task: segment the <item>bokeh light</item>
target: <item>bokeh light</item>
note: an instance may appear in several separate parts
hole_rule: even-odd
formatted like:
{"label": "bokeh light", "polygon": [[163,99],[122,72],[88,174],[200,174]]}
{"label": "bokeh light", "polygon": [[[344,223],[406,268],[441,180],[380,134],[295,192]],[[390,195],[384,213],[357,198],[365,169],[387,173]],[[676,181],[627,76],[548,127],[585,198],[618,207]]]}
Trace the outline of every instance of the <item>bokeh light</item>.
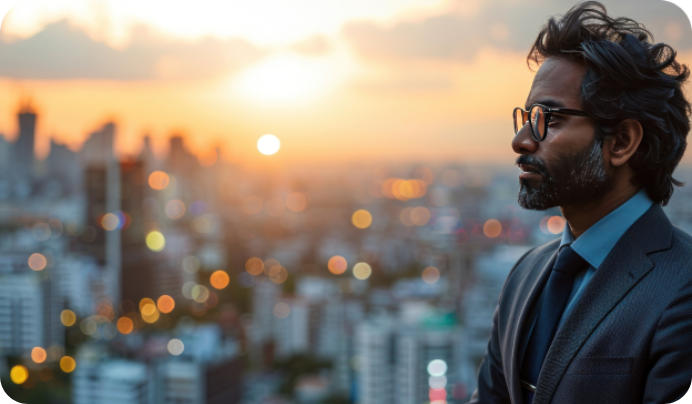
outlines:
{"label": "bokeh light", "polygon": [[152,316],[157,309],[155,305],[153,304],[147,304],[142,307],[141,312],[142,316]]}
{"label": "bokeh light", "polygon": [[144,297],[146,298],[141,299],[139,306],[140,311],[142,311],[145,306],[150,305],[155,305],[154,301],[150,298]]}
{"label": "bokeh light", "polygon": [[101,224],[104,230],[109,231],[113,231],[113,230],[117,229],[120,224],[120,220],[118,216],[112,213],[106,213],[101,219]]}
{"label": "bokeh light", "polygon": [[190,274],[195,274],[201,267],[201,262],[196,256],[190,255],[183,258],[182,265],[184,271]]}
{"label": "bokeh light", "polygon": [[28,369],[24,366],[20,365],[17,365],[11,368],[10,377],[13,383],[18,384],[23,384],[28,379],[29,375]]}
{"label": "bokeh light", "polygon": [[51,228],[49,224],[43,221],[39,221],[33,225],[32,230],[32,235],[36,241],[45,241],[49,239],[51,235]]}
{"label": "bokeh light", "polygon": [[347,262],[345,258],[337,255],[330,258],[328,262],[328,268],[330,272],[336,275],[342,274],[346,271],[347,267]]}
{"label": "bokeh light", "polygon": [[192,221],[192,226],[195,231],[201,234],[205,234],[209,233],[212,229],[212,221],[208,215],[201,215],[197,217]]}
{"label": "bokeh light", "polygon": [[353,273],[354,277],[360,280],[364,280],[369,278],[370,277],[372,273],[372,269],[370,265],[366,263],[362,262],[360,262],[353,266]]}
{"label": "bokeh light", "polygon": [[438,281],[440,277],[440,273],[438,269],[434,267],[430,266],[423,270],[422,277],[423,281],[428,284],[434,284]]}
{"label": "bokeh light", "polygon": [[175,302],[173,298],[171,296],[167,295],[162,295],[157,299],[157,303],[156,306],[161,313],[167,314],[173,311],[175,307]]}
{"label": "bokeh light", "polygon": [[265,155],[272,155],[279,151],[281,144],[280,140],[275,136],[271,134],[267,134],[260,137],[257,142],[257,147],[260,152]]}
{"label": "bokeh light", "polygon": [[402,209],[399,216],[400,221],[406,226],[410,227],[415,225],[411,219],[411,213],[413,209],[412,207],[407,207],[403,209]]}
{"label": "bokeh light", "polygon": [[157,190],[163,190],[168,186],[170,181],[169,176],[165,172],[161,171],[155,171],[150,174],[148,179],[148,183],[152,189]]}
{"label": "bokeh light", "polygon": [[35,271],[40,271],[46,268],[47,264],[47,260],[44,255],[43,255],[39,253],[35,253],[30,256],[28,260],[28,264],[31,269]]}
{"label": "bokeh light", "polygon": [[288,195],[286,199],[286,205],[288,209],[294,212],[302,212],[307,206],[307,197],[303,193],[299,192],[295,192]]}
{"label": "bokeh light", "polygon": [[83,319],[80,323],[80,328],[83,334],[88,335],[93,335],[97,330],[97,324],[91,317]]}
{"label": "bokeh light", "polygon": [[34,347],[31,352],[31,358],[35,363],[39,364],[44,362],[47,358],[47,354],[46,350],[41,347]]}
{"label": "bokeh light", "polygon": [[498,220],[494,219],[490,219],[485,222],[483,227],[483,231],[486,236],[490,238],[496,238],[501,234],[502,230],[502,225]]}
{"label": "bokeh light", "polygon": [[143,321],[149,324],[153,324],[157,322],[160,317],[160,313],[154,304],[149,304],[144,306],[142,310],[141,315]]}
{"label": "bokeh light", "polygon": [[372,216],[368,210],[360,209],[353,213],[351,220],[354,226],[360,229],[364,229],[369,227],[372,222]]}
{"label": "bokeh light", "polygon": [[414,225],[419,226],[424,226],[429,222],[431,215],[430,211],[425,207],[420,206],[413,208],[410,212],[410,220]]}
{"label": "bokeh light", "polygon": [[257,275],[261,274],[264,270],[264,265],[263,261],[259,258],[255,257],[252,257],[246,261],[245,267],[246,271],[252,275]]}
{"label": "bokeh light", "polygon": [[169,353],[175,356],[181,355],[184,351],[184,346],[183,342],[179,339],[172,339],[168,342],[167,347]]}
{"label": "bokeh light", "polygon": [[263,201],[257,196],[253,195],[244,199],[242,206],[244,212],[250,215],[254,215],[262,211],[263,205]]}
{"label": "bokeh light", "polygon": [[288,273],[286,269],[282,266],[278,265],[279,266],[272,266],[269,272],[268,276],[271,282],[277,284],[281,284],[285,282],[288,277]]}
{"label": "bokeh light", "polygon": [[566,223],[563,217],[559,216],[553,216],[548,219],[547,224],[547,228],[550,233],[555,234],[560,234],[563,230],[565,226]]}
{"label": "bokeh light", "polygon": [[434,177],[433,173],[431,169],[427,167],[418,167],[414,172],[414,177],[417,179],[421,180],[427,184],[428,185],[429,185],[433,182],[434,178]]}
{"label": "bokeh light", "polygon": [[264,274],[269,275],[274,271],[278,270],[278,269],[281,265],[279,261],[273,258],[270,258],[263,262]]}
{"label": "bokeh light", "polygon": [[148,248],[154,252],[158,252],[162,251],[165,247],[165,238],[161,232],[157,231],[152,231],[147,234],[145,241]]}
{"label": "bokeh light", "polygon": [[134,324],[131,318],[127,317],[122,317],[118,319],[117,324],[117,328],[120,333],[124,335],[130,334],[133,330],[134,328]]}
{"label": "bokeh light", "polygon": [[185,205],[181,200],[174,199],[167,202],[164,209],[166,216],[171,219],[174,220],[180,219],[185,213]]}
{"label": "bokeh light", "polygon": [[198,303],[202,303],[206,302],[209,297],[209,292],[208,288],[202,285],[197,285],[192,288],[191,295],[193,300]]}
{"label": "bokeh light", "polygon": [[61,312],[61,317],[60,315],[61,322],[64,326],[69,327],[75,324],[76,320],[76,316],[74,312],[70,310],[66,309]]}
{"label": "bokeh light", "polygon": [[213,288],[220,290],[225,288],[229,285],[230,279],[229,275],[225,271],[219,270],[212,273],[210,277],[210,283]]}
{"label": "bokeh light", "polygon": [[277,318],[282,319],[287,317],[290,313],[290,306],[285,303],[282,302],[278,303],[274,306],[273,313]]}
{"label": "bokeh light", "polygon": [[66,373],[70,373],[74,371],[76,367],[76,363],[74,359],[69,356],[65,356],[61,358],[60,363],[60,367],[62,371]]}
{"label": "bokeh light", "polygon": [[436,376],[434,377],[444,376],[446,373],[448,368],[447,364],[444,360],[438,359],[430,361],[427,367],[427,370],[430,376]]}

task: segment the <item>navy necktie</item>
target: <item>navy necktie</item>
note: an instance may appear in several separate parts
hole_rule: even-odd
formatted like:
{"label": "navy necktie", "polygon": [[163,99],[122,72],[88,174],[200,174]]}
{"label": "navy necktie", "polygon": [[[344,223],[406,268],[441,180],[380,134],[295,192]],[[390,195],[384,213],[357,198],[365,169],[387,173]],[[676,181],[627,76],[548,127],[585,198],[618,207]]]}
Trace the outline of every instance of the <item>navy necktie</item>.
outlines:
{"label": "navy necktie", "polygon": [[[520,373],[521,380],[530,384],[536,386],[542,365],[551,343],[556,333],[563,312],[567,305],[576,274],[588,267],[588,263],[569,246],[565,246],[560,251],[543,292],[543,299],[534,328],[530,335]],[[524,387],[525,404],[531,404],[534,393]]]}

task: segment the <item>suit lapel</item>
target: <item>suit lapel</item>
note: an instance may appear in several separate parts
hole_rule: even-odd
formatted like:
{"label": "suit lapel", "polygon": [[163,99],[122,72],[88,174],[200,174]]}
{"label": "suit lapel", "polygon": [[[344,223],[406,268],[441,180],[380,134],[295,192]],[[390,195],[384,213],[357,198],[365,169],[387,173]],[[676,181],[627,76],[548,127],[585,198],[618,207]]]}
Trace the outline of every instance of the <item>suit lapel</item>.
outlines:
{"label": "suit lapel", "polygon": [[655,203],[621,238],[585,287],[574,307],[557,333],[549,349],[541,370],[533,403],[538,404],[549,404],[567,368],[582,346],[605,317],[640,280],[654,267],[647,255],[670,247],[672,240],[672,226],[659,205]]}
{"label": "suit lapel", "polygon": [[529,290],[528,297],[524,298],[524,295],[518,294],[511,307],[516,308],[517,312],[512,312],[509,318],[515,318],[518,312],[518,319],[517,326],[508,330],[508,340],[511,344],[510,349],[510,376],[508,382],[513,402],[519,403],[523,401],[519,375],[521,363],[521,340],[525,334],[529,315],[535,303],[540,296],[540,293],[546,283],[557,255],[559,243],[556,243],[556,248],[540,256],[531,263],[529,268],[539,267],[541,271],[526,271],[526,276],[521,280],[518,290]]}

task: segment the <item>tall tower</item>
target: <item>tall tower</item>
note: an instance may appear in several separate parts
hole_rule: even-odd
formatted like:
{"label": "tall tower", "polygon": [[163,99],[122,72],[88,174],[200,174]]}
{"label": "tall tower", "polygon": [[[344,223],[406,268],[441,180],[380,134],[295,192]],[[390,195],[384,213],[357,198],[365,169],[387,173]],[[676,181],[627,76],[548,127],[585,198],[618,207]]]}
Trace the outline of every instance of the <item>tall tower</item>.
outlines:
{"label": "tall tower", "polygon": [[18,115],[19,127],[19,136],[17,141],[14,146],[15,171],[21,177],[33,175],[34,169],[34,156],[35,134],[36,120],[37,116],[32,107],[29,101],[21,105]]}

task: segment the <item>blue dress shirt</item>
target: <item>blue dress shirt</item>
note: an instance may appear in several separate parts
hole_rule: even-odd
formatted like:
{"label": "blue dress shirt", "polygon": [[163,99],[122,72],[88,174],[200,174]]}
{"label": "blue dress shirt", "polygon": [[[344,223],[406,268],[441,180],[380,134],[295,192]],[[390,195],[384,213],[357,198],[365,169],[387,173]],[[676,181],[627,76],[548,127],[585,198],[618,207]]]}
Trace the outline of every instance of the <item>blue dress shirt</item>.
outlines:
{"label": "blue dress shirt", "polygon": [[[593,275],[625,232],[652,206],[653,202],[648,196],[646,192],[642,189],[622,205],[604,217],[585,231],[582,235],[575,240],[571,232],[569,225],[565,225],[559,249],[566,245],[571,245],[572,249],[591,265],[576,275],[572,290],[566,307],[562,315],[558,329],[574,306],[579,296]],[[541,303],[543,299],[542,293],[531,314],[532,322],[530,334],[533,330]],[[529,338],[525,338],[521,349],[522,360]]]}

